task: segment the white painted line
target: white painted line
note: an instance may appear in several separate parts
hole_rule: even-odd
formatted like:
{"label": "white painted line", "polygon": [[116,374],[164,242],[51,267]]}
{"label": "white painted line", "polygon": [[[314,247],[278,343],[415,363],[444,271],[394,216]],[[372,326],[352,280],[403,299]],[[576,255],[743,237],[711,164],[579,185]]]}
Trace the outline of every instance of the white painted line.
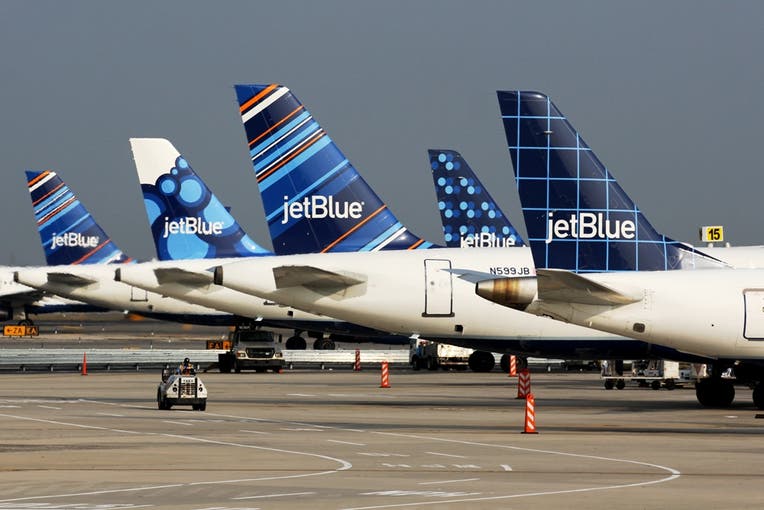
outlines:
{"label": "white painted line", "polygon": [[295,493],[290,493],[274,494],[264,495],[248,496],[231,498],[234,500],[245,500],[256,499],[273,498],[294,496],[312,495],[317,493],[315,492],[299,492]]}
{"label": "white painted line", "polygon": [[0,408],[18,408],[21,406],[13,405],[0,405]]}
{"label": "white painted line", "polygon": [[191,423],[181,421],[173,420],[162,420],[162,422],[175,425],[175,424],[187,426],[193,426],[193,424]]}
{"label": "white painted line", "polygon": [[[294,479],[328,475],[351,469],[353,464],[342,459],[314,453],[295,451],[238,443],[206,439],[192,436],[175,434],[161,434],[147,431],[144,435],[151,436],[168,437],[190,441],[225,446],[270,451],[280,453],[313,457],[338,463],[339,467],[335,469],[290,475],[268,476],[254,478],[219,480],[161,485],[155,485],[102,490],[89,492],[56,494],[5,499],[0,499],[0,503],[51,499],[109,494],[128,493],[174,488],[209,485],[238,484],[248,482]],[[116,432],[121,430],[103,427],[67,422],[0,413],[0,417],[51,424],[69,426],[78,428],[111,432]],[[142,409],[142,406],[123,405],[122,407]]]}
{"label": "white painted line", "polygon": [[503,471],[512,471],[512,470],[511,466],[505,464],[501,464],[503,465],[499,465],[505,470]]}
{"label": "white painted line", "polygon": [[328,442],[332,442],[333,443],[350,445],[355,446],[366,446],[366,444],[361,443],[357,443],[346,441],[335,440],[329,439]]}
{"label": "white painted line", "polygon": [[314,394],[309,394],[293,393],[289,393],[291,394],[287,394],[287,396],[291,396],[308,397],[314,397],[318,396]]}
{"label": "white painted line", "polygon": [[120,414],[109,413],[97,412],[96,415],[106,416],[113,417],[124,417],[124,415]]}
{"label": "white painted line", "polygon": [[448,457],[456,458],[460,458],[464,459],[465,458],[469,458],[466,456],[449,454],[434,452],[425,452],[425,453],[433,455]]}
{"label": "white painted line", "polygon": [[38,405],[38,407],[46,409],[59,410],[63,409],[60,407],[58,407],[42,405]]}
{"label": "white painted line", "polygon": [[259,431],[242,429],[241,428],[240,432],[256,434],[268,435],[272,433],[269,432]]}
{"label": "white painted line", "polygon": [[479,478],[470,478],[466,479],[448,480],[444,481],[422,482],[419,483],[419,485],[436,485],[452,483],[466,482],[477,481],[481,479]]}
{"label": "white painted line", "polygon": [[118,429],[111,429],[115,432],[123,433],[128,434],[133,434],[138,435],[142,434],[141,432],[133,431]]}
{"label": "white painted line", "polygon": [[323,430],[315,428],[296,427],[290,428],[285,428],[280,428],[280,430],[294,432],[323,432]]}

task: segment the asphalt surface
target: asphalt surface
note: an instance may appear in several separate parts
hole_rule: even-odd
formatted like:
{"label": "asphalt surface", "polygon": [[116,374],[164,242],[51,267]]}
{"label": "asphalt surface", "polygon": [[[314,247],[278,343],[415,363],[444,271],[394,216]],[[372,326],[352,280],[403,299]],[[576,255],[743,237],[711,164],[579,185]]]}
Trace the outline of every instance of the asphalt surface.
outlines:
{"label": "asphalt surface", "polygon": [[604,391],[596,373],[541,373],[532,375],[538,435],[523,434],[525,403],[515,398],[517,380],[498,373],[391,371],[389,388],[381,388],[378,367],[367,366],[361,371],[288,371],[282,374],[202,374],[210,393],[206,413],[179,407],[160,412],[154,403],[159,374],[140,373],[58,374],[0,374],[0,508],[181,508],[186,509],[301,508],[584,508],[588,509],[685,508],[762,508],[761,482],[764,471],[764,422],[750,403],[749,391],[741,391],[732,410],[700,409],[690,388],[656,391],[629,386],[623,391]]}

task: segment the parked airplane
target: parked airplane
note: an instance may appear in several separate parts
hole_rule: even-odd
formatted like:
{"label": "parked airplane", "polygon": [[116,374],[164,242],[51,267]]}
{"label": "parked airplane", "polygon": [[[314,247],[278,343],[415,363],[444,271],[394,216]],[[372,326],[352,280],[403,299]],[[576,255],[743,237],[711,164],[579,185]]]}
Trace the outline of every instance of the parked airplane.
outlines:
{"label": "parked airplane", "polygon": [[[360,180],[356,172],[348,172],[344,157],[331,153],[325,174],[312,173],[308,179],[298,178],[293,170],[304,161],[320,162],[325,134],[316,126],[293,95],[285,88],[274,85],[237,87],[244,123],[256,127],[247,131],[259,181],[267,186],[287,186],[264,200],[274,242],[288,253],[301,238],[313,238],[315,248],[327,252],[346,242],[369,253],[331,253],[226,261],[215,270],[216,283],[273,301],[407,336],[412,335],[490,351],[573,358],[660,357],[649,344],[575,328],[558,328],[547,319],[529,320],[524,315],[483,304],[474,294],[473,283],[479,279],[510,275],[531,277],[534,273],[529,249],[523,247],[466,249],[435,248],[426,250],[382,250],[398,239],[399,222],[386,221],[388,231],[371,243],[356,240],[355,233],[365,228],[387,209],[376,201],[367,209],[368,201],[343,190],[350,184],[355,191]],[[418,248],[423,244],[408,231],[402,231],[403,247]],[[293,190],[286,185],[295,182]]]}
{"label": "parked airplane", "polygon": [[[715,250],[712,256],[658,234],[555,105],[541,92],[497,92],[538,276],[538,295],[523,306],[526,311],[616,334],[628,336],[713,360],[712,376],[695,385],[699,403],[710,406],[729,406],[734,399],[734,382],[754,387],[753,398],[756,407],[764,409],[764,269],[732,269],[716,255],[740,253],[730,248]],[[477,283],[476,292],[485,298],[516,308],[518,281],[494,280]],[[735,379],[723,377],[731,367]],[[696,267],[709,268],[695,271],[679,270]],[[758,246],[745,251],[756,254]],[[530,279],[522,285],[533,285]]]}
{"label": "parked airplane", "polygon": [[43,246],[49,266],[14,268],[13,281],[41,291],[70,299],[75,299],[103,309],[127,311],[154,318],[188,323],[233,325],[243,321],[240,317],[155,294],[113,281],[114,267],[131,261],[104,232],[70,189],[54,171],[27,171],[28,185]]}

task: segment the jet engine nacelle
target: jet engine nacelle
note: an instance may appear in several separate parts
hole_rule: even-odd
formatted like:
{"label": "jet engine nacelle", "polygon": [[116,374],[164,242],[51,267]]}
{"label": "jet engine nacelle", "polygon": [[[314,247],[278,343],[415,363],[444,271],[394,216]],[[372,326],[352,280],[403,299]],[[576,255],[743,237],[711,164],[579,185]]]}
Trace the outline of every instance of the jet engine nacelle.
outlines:
{"label": "jet engine nacelle", "polygon": [[517,278],[501,278],[481,281],[476,284],[476,294],[490,301],[518,310],[525,310],[533,301],[537,294],[537,281],[535,277],[521,277]]}

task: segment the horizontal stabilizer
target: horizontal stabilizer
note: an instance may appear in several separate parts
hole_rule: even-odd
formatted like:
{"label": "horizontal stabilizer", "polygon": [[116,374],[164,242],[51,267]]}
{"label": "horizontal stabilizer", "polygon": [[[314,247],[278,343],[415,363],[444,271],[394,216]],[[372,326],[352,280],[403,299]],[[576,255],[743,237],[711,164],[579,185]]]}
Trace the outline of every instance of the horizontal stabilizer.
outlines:
{"label": "horizontal stabilizer", "polygon": [[191,271],[175,267],[168,268],[156,268],[154,271],[157,281],[160,285],[167,284],[183,284],[192,286],[209,285],[213,283],[213,273],[206,271]]}
{"label": "horizontal stabilizer", "polygon": [[49,272],[47,275],[48,282],[53,283],[63,284],[71,286],[86,286],[94,283],[98,280],[76,274],[64,272]]}
{"label": "horizontal stabilizer", "polygon": [[582,304],[611,306],[616,305],[623,305],[640,301],[643,296],[625,294],[609,287],[589,279],[584,276],[566,270],[546,269],[538,269],[537,270],[538,298],[545,301],[559,301]]}
{"label": "horizontal stabilizer", "polygon": [[326,270],[310,266],[282,266],[273,268],[274,280],[278,289],[300,286],[315,290],[330,290],[334,291],[353,286],[367,281],[365,276],[347,272],[339,273]]}

